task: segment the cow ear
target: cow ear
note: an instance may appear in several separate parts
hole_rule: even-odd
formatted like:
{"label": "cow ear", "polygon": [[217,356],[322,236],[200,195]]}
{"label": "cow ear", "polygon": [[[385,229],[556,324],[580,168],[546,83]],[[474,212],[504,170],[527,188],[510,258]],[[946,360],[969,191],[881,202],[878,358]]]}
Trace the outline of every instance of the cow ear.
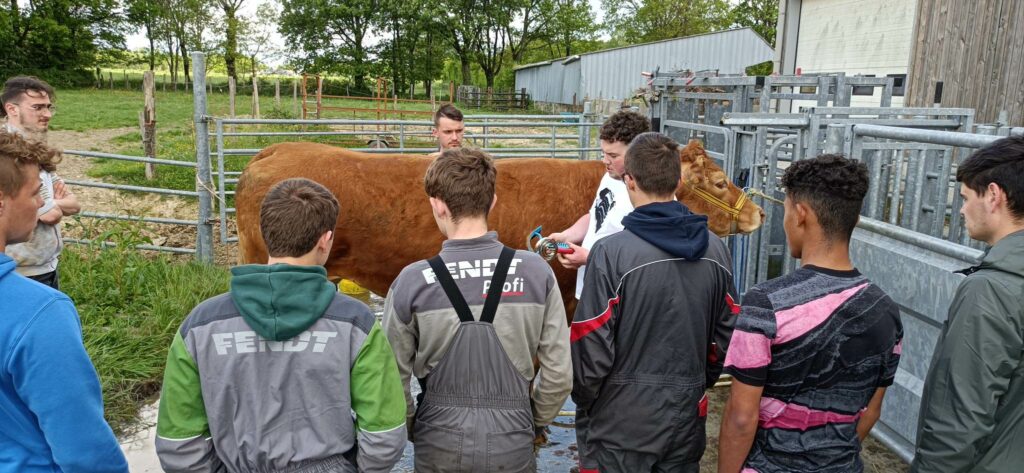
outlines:
{"label": "cow ear", "polygon": [[685,147],[680,148],[680,159],[681,163],[691,163],[696,161],[702,154],[703,148],[699,140],[691,139]]}

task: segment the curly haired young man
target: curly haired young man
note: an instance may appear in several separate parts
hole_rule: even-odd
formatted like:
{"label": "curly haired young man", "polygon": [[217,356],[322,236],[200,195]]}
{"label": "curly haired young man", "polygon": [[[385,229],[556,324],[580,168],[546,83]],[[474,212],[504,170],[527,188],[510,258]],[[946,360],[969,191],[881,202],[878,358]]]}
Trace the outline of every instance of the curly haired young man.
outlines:
{"label": "curly haired young man", "polygon": [[888,295],[857,271],[849,257],[849,242],[868,188],[868,173],[864,164],[832,154],[792,163],[781,180],[786,192],[784,226],[791,256],[801,259],[802,267],[789,274],[753,287],[746,293],[725,360],[725,371],[734,377],[720,432],[719,473],[812,471],[821,473],[858,472],[864,469],[859,454],[861,442],[878,419],[886,387],[892,385],[901,351],[902,329],[898,308]]}

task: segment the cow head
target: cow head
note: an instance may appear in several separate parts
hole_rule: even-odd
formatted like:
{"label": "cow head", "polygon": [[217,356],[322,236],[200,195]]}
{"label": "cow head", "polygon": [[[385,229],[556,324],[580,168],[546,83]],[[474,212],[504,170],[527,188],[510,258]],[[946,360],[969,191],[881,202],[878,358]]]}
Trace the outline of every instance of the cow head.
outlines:
{"label": "cow head", "polygon": [[691,140],[688,144],[680,149],[680,158],[682,174],[681,184],[677,192],[678,198],[686,203],[694,212],[707,215],[709,228],[719,236],[724,236],[739,233],[747,234],[759,228],[764,218],[764,211],[747,197],[742,190],[733,184],[729,177],[707,154],[699,140]]}

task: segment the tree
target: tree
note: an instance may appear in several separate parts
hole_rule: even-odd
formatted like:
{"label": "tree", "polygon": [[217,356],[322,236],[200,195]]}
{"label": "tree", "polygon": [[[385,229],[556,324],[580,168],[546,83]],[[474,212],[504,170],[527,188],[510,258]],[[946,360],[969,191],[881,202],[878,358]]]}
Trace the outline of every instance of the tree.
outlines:
{"label": "tree", "polygon": [[360,91],[367,91],[365,78],[369,68],[372,50],[367,44],[367,38],[377,14],[378,2],[374,0],[348,0],[344,1],[322,0],[283,0],[279,26],[279,31],[292,46],[295,53],[303,54],[302,65],[315,72],[328,71],[347,74],[352,77],[354,88]]}
{"label": "tree", "polygon": [[[733,23],[738,26],[751,28],[774,47],[776,38],[776,27],[778,16],[778,0],[743,0],[734,7],[730,13]],[[773,69],[773,61],[768,61],[749,67],[745,71],[747,75],[763,76],[771,74]]]}
{"label": "tree", "polygon": [[149,43],[149,52],[148,56],[149,70],[154,70],[156,63],[156,42],[160,37],[160,28],[162,19],[167,14],[160,3],[148,0],[128,0],[126,4],[127,21],[131,24],[141,26],[145,29],[146,37]]}
{"label": "tree", "polygon": [[613,39],[626,44],[646,42],[700,34],[727,28],[731,23],[729,3],[725,0],[602,0],[605,13],[605,25]]}
{"label": "tree", "polygon": [[[253,17],[238,17],[238,47],[240,52],[244,52],[249,61],[250,75],[255,75],[259,62],[259,57],[273,57],[280,53],[270,45],[269,39],[278,21],[278,13],[273,2],[264,2],[259,5]],[[227,66],[227,60],[225,56],[225,65]]]}
{"label": "tree", "polygon": [[191,81],[189,52],[195,50],[201,51],[206,49],[204,40],[205,30],[211,15],[212,6],[208,0],[159,0],[166,13],[164,28],[165,40],[170,58],[169,63],[172,73],[172,82],[177,84],[177,64],[178,58],[175,53],[180,53],[180,60],[186,81]]}
{"label": "tree", "polygon": [[487,16],[481,11],[477,0],[441,0],[440,5],[443,13],[441,22],[444,26],[444,34],[460,62],[462,81],[463,86],[472,84],[471,65],[479,48],[479,41],[481,37],[484,17]]}
{"label": "tree", "polygon": [[414,84],[421,79],[429,96],[431,81],[440,74],[444,56],[448,53],[445,42],[435,40],[445,34],[442,23],[437,19],[444,16],[437,3],[429,0],[382,0],[380,9],[381,15],[378,21],[379,33],[385,33],[389,36],[380,43],[378,53],[382,73],[390,75],[395,89],[414,93]]}
{"label": "tree", "polygon": [[588,0],[556,0],[555,11],[546,35],[549,39],[548,44],[558,47],[557,53],[551,57],[567,57],[581,52],[581,43],[592,43],[596,41],[600,27],[595,19]]}
{"label": "tree", "polygon": [[237,80],[236,63],[236,59],[238,51],[238,35],[239,25],[238,12],[245,0],[216,0],[224,13],[225,23],[224,58],[228,76]]}
{"label": "tree", "polygon": [[730,11],[730,16],[734,24],[743,27],[750,27],[763,38],[773,47],[775,46],[776,34],[776,28],[778,17],[778,6],[779,0],[742,0]]}
{"label": "tree", "polygon": [[124,49],[124,18],[116,0],[36,0],[28,2],[11,0],[0,7],[0,57],[0,74],[6,76],[29,73],[40,75],[57,84],[92,83],[92,74],[85,69],[94,66],[98,50],[113,47]]}

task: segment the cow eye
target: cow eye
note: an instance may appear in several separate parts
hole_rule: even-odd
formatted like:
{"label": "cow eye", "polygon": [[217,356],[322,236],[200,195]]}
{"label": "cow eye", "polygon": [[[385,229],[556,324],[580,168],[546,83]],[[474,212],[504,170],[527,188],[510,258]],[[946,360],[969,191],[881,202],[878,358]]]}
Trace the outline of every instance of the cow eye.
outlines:
{"label": "cow eye", "polygon": [[715,186],[720,189],[726,189],[727,187],[727,183],[724,181],[720,181],[716,183]]}

